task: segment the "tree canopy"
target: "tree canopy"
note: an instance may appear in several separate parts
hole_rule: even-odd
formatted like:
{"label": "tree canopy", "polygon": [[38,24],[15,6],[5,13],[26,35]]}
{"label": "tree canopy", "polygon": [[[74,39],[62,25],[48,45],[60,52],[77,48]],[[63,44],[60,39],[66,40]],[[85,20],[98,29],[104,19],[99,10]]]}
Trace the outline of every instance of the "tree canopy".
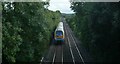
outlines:
{"label": "tree canopy", "polygon": [[75,2],[71,3],[71,9],[74,10],[75,14],[72,18],[69,18],[71,19],[67,21],[72,29],[76,35],[82,42],[82,43],[87,49],[88,50],[91,52],[96,60],[97,61],[109,62],[113,62],[117,61],[118,63],[118,56],[120,56],[120,50],[119,52],[120,45],[119,47],[120,43],[120,33],[119,35],[120,31],[120,2],[116,3],[105,3],[107,2],[102,3],[96,2],[97,3],[80,2]]}
{"label": "tree canopy", "polygon": [[[2,40],[3,44],[2,45],[3,57],[3,61],[12,63],[19,62],[39,62],[41,58],[41,57],[44,53],[44,52],[49,46],[51,34],[54,29],[57,25],[60,20],[60,14],[59,12],[55,12],[51,11],[44,7],[44,6],[48,4],[49,3],[39,2],[12,2],[14,3],[7,2],[3,2],[2,5],[3,8],[2,13],[2,31],[3,35],[2,36]],[[54,17],[56,19],[51,19]]]}

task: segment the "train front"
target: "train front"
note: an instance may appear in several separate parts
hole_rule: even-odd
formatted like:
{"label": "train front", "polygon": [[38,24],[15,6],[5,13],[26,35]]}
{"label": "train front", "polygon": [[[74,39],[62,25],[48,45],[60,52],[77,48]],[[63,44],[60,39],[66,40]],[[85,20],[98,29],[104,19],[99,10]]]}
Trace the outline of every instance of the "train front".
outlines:
{"label": "train front", "polygon": [[63,23],[59,23],[59,24],[56,30],[55,29],[55,34],[54,38],[55,36],[54,40],[55,38],[55,43],[60,43],[58,42],[63,43],[64,43],[64,34]]}

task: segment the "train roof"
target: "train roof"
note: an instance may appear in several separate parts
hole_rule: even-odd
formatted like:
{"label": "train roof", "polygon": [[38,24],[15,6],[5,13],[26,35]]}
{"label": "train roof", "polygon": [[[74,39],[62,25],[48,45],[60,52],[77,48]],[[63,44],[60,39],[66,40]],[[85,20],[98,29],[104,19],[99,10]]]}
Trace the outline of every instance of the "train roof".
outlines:
{"label": "train roof", "polygon": [[63,28],[63,22],[60,22],[58,25],[57,29],[56,30],[56,31],[61,30],[59,31],[64,31]]}

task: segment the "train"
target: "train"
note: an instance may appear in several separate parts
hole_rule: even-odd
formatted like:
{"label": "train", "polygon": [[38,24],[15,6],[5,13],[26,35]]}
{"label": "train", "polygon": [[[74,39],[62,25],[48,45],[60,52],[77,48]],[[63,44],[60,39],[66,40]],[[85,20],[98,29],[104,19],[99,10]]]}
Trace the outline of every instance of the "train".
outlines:
{"label": "train", "polygon": [[54,42],[56,43],[60,42],[64,43],[65,39],[65,35],[64,31],[63,22],[59,22],[59,23],[54,33]]}

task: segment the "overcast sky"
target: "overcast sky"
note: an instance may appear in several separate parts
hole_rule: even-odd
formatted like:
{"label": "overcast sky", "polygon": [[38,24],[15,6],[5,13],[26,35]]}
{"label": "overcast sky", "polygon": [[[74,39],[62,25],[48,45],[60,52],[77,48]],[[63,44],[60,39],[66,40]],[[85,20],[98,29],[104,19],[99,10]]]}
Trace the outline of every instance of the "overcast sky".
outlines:
{"label": "overcast sky", "polygon": [[58,10],[62,13],[67,13],[67,14],[71,13],[75,13],[71,10],[70,5],[70,4],[69,0],[50,0],[49,5],[51,5],[47,8],[50,10],[54,11]]}

